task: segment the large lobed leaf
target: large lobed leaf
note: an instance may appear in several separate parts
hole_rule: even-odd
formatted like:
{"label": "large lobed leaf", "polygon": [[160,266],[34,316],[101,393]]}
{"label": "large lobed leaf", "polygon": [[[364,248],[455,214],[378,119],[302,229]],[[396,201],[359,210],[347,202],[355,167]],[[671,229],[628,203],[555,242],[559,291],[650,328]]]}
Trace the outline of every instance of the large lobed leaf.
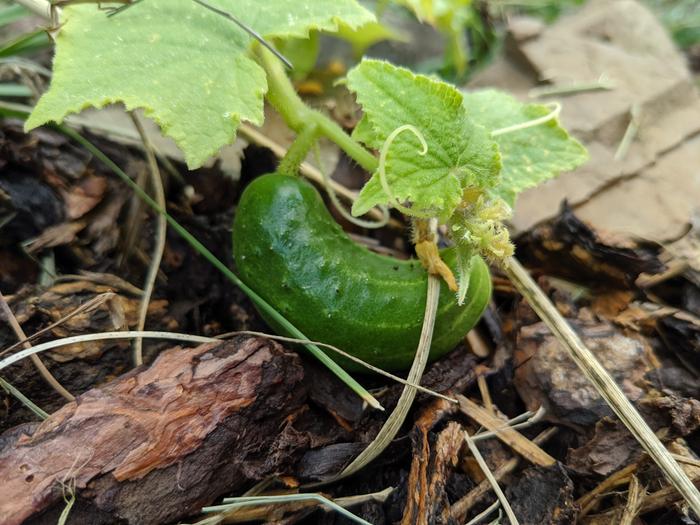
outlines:
{"label": "large lobed leaf", "polygon": [[[189,0],[144,0],[111,18],[93,5],[70,6],[64,10],[63,26],[57,39],[51,88],[40,100],[26,124],[28,130],[51,121],[61,122],[67,115],[91,106],[98,107],[121,102],[129,109],[141,108],[182,148],[189,167],[196,168],[225,145],[233,141],[239,123],[244,120],[259,124],[263,121],[263,96],[267,89],[264,71],[247,55],[251,37],[233,23]],[[230,12],[267,38],[304,37],[313,29],[335,31],[341,22],[352,28],[375,20],[373,15],[354,0],[336,0],[331,4],[323,0],[210,0],[212,5]]]}
{"label": "large lobed leaf", "polygon": [[[499,135],[494,137],[500,149],[502,161],[501,179],[494,192],[513,206],[517,193],[535,186],[566,171],[570,171],[584,163],[589,158],[586,149],[563,128],[555,118],[544,123]],[[473,119],[490,131],[506,128],[543,117],[552,111],[549,107],[539,104],[524,104],[506,93],[494,90],[482,90],[464,94],[463,105]]]}
{"label": "large lobed leaf", "polygon": [[[409,203],[412,214],[419,217],[435,216],[445,220],[450,216],[462,199],[462,190],[467,187],[488,188],[496,184],[500,167],[498,148],[485,129],[472,121],[463,106],[461,93],[449,84],[420,75],[382,61],[366,59],[348,73],[348,86],[355,92],[364,112],[363,118],[352,135],[372,148],[381,149],[385,141],[394,130],[405,125],[414,126],[424,138],[428,146],[426,155],[421,155],[421,144],[412,133],[401,133],[390,146],[386,164],[386,177],[394,198],[403,203]],[[393,204],[380,183],[379,174],[375,173],[362,190],[358,199],[353,206],[353,214],[360,215],[379,204]]]}

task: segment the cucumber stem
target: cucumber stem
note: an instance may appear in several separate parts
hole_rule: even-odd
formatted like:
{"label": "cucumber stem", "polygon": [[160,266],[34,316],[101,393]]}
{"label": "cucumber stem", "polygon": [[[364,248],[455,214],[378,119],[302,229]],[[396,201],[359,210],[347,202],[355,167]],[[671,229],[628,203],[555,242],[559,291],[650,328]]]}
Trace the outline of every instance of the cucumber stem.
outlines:
{"label": "cucumber stem", "polygon": [[290,128],[299,133],[309,123],[309,114],[314,111],[307,106],[299,96],[279,61],[272,53],[258,45],[254,45],[253,48],[259,60],[258,61],[265,71],[267,76],[268,88],[266,99],[283,118]]}
{"label": "cucumber stem", "polygon": [[271,52],[258,45],[254,47],[260,64],[266,70],[268,85],[267,100],[283,118],[288,126],[299,134],[311,123],[317,126],[319,133],[333,141],[365,170],[372,173],[378,168],[378,161],[376,157],[346,133],[339,125],[324,114],[307,106],[299,96],[279,61]]}
{"label": "cucumber stem", "polygon": [[369,173],[374,173],[378,166],[378,161],[376,157],[350,136],[335,122],[324,114],[313,109],[311,116],[315,121],[321,133],[326,137],[334,142],[351,158],[360,166]]}
{"label": "cucumber stem", "polygon": [[286,175],[295,176],[299,173],[300,167],[306,158],[309,152],[316,142],[318,138],[318,129],[313,121],[304,125],[280,162],[277,169],[278,172]]}

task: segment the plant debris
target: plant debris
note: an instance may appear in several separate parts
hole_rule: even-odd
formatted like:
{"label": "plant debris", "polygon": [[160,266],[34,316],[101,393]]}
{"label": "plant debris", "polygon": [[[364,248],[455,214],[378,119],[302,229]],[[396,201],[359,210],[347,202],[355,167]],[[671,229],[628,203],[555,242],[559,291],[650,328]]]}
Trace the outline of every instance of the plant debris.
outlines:
{"label": "plant debris", "polygon": [[[200,511],[229,497],[320,492],[371,524],[426,525],[507,522],[491,483],[467,446],[467,431],[522,525],[700,524],[648,456],[496,265],[492,266],[493,298],[479,325],[452,352],[429,364],[420,384],[458,403],[420,393],[397,435],[378,458],[350,478],[333,480],[375,438],[404,388],[379,375],[355,375],[387,411],[371,410],[330,372],[295,346],[248,335],[186,349],[153,339],[144,340],[144,366],[133,367],[130,339],[82,342],[41,353],[47,368],[77,400],[67,403],[47,386],[28,359],[9,366],[0,375],[0,524],[56,524],[67,511],[67,523],[152,525],[211,520],[338,525],[349,522],[316,502],[269,504],[204,515]],[[688,65],[658,21],[639,2],[592,0],[549,25],[530,16],[509,17],[504,52],[473,76],[469,87],[502,86],[523,99],[561,100],[563,123],[590,149],[591,163],[523,195],[516,205],[512,231],[518,254],[559,311],[586,343],[694,483],[700,487],[700,237],[697,226],[700,100]],[[157,226],[152,213],[101,163],[58,131],[46,128],[25,134],[19,121],[5,118],[0,124],[0,289],[32,345],[74,335],[133,330],[136,325]],[[266,122],[195,171],[186,172],[183,154],[146,122],[161,165],[169,213],[227,265],[231,265],[231,225],[242,190],[259,175],[275,170],[278,152],[294,143],[290,129],[266,106]],[[170,230],[147,314],[147,329],[214,336],[239,329],[272,332],[252,302]],[[81,126],[115,162],[148,191],[144,153],[123,107],[84,113],[70,123]],[[347,88],[326,78],[312,100],[343,127],[368,132]],[[410,231],[393,215],[389,227],[377,232],[337,219],[374,251],[410,258]],[[369,174],[332,144],[323,142],[320,153],[322,168],[350,189],[359,190]],[[0,323],[0,358],[21,350],[23,343],[5,322]],[[12,387],[51,415],[44,421],[9,392]],[[404,147],[415,151],[412,135],[404,134]],[[405,57],[408,62],[433,41]],[[305,160],[319,167],[313,151]],[[496,16],[484,7],[484,21]]]}

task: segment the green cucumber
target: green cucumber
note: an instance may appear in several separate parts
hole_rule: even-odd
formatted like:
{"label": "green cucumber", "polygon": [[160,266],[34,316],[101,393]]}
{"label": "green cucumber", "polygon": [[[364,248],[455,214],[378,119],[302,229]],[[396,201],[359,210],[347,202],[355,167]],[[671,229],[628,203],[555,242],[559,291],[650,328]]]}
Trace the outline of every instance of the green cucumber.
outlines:
{"label": "green cucumber", "polygon": [[[233,224],[233,256],[240,278],[312,340],[334,345],[348,353],[385,370],[402,370],[410,367],[419,341],[427,292],[427,274],[418,260],[406,261],[376,254],[352,241],[331,216],[315,188],[300,178],[277,174],[268,174],[255,179],[242,193]],[[480,258],[475,258],[465,305],[458,306],[454,295],[443,282],[430,355],[433,360],[453,349],[478,320],[490,299],[491,282],[487,266]],[[332,357],[349,371],[364,370],[358,364],[328,352]],[[454,271],[454,253],[450,248],[441,252],[443,258]]]}

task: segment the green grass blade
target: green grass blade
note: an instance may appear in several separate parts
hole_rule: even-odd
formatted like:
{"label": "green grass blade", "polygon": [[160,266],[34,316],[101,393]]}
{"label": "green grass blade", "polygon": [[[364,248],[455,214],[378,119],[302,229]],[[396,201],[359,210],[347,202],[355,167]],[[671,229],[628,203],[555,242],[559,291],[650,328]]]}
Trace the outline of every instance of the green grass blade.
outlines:
{"label": "green grass blade", "polygon": [[220,512],[229,512],[243,507],[264,505],[279,504],[303,501],[314,501],[328,507],[338,513],[356,523],[363,525],[372,525],[372,524],[350,512],[333,501],[320,494],[292,494],[290,495],[256,496],[251,497],[225,498],[226,504],[201,508],[203,513]]}
{"label": "green grass blade", "polygon": [[47,47],[50,43],[49,36],[45,30],[37,30],[19,36],[0,45],[0,58],[9,57],[25,53],[32,53]]}
{"label": "green grass blade", "polygon": [[19,97],[23,98],[32,96],[32,91],[26,86],[22,84],[12,83],[0,83],[0,97]]}
{"label": "green grass blade", "polygon": [[44,420],[50,415],[35,404],[20,391],[7,381],[0,377],[0,388],[4,389],[9,394],[13,396],[23,404],[27,408],[35,414],[39,419]]}

